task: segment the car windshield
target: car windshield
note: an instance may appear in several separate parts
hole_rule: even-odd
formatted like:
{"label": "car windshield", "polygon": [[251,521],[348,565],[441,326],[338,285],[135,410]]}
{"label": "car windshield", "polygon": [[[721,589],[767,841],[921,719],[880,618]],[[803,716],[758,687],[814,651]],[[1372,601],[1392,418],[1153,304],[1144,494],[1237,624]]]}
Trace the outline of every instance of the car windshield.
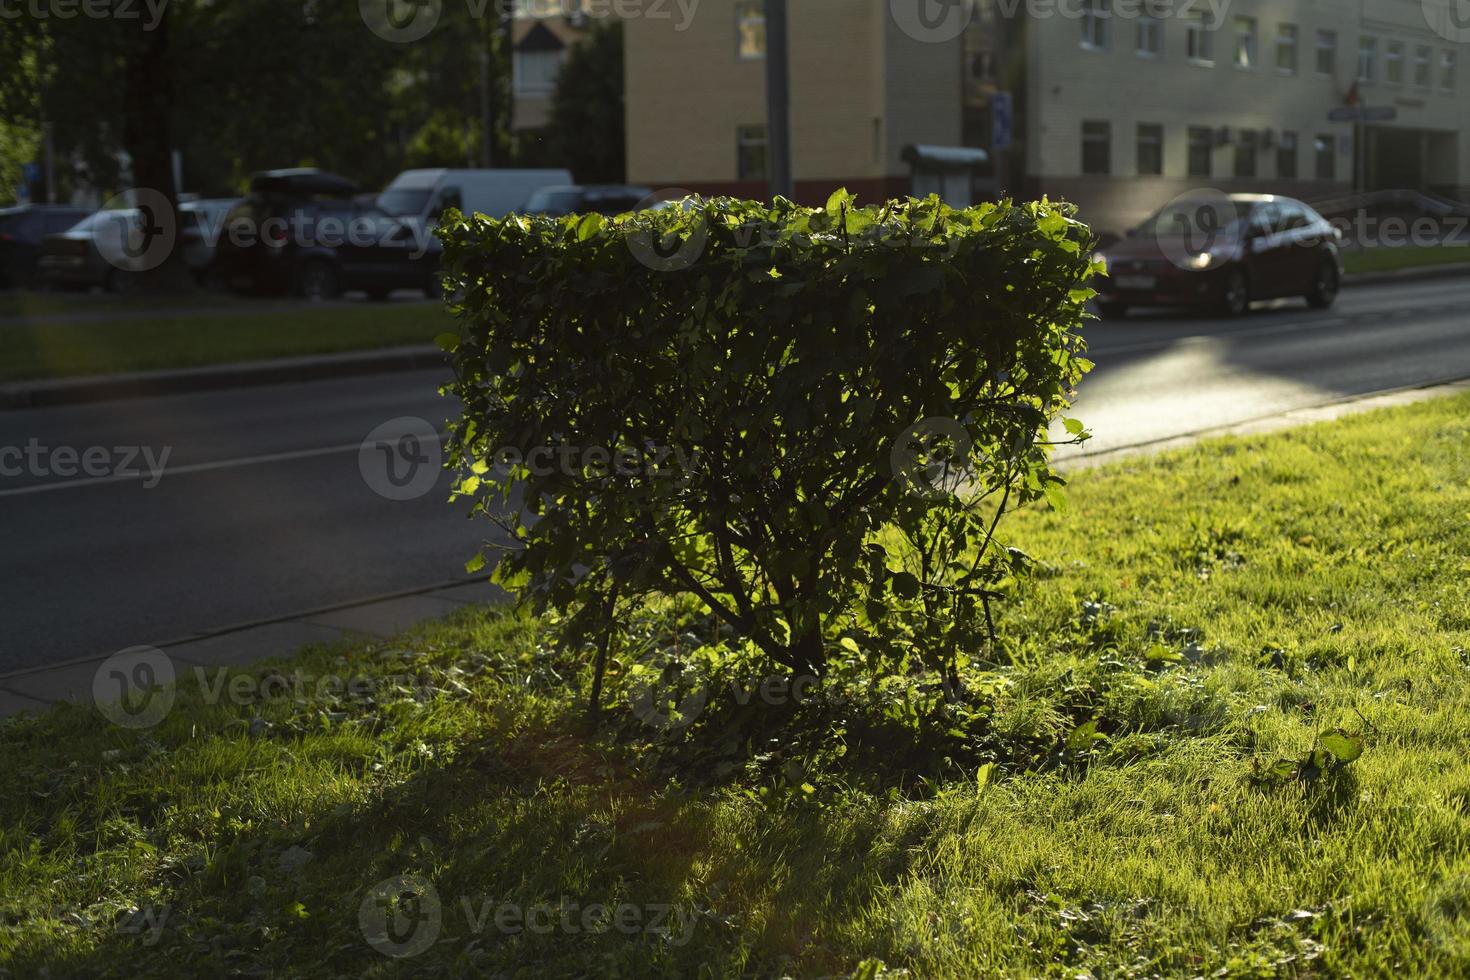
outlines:
{"label": "car windshield", "polygon": [[555,216],[564,216],[575,212],[581,203],[582,195],[580,191],[543,189],[535,192],[527,202],[525,209],[528,213]]}
{"label": "car windshield", "polygon": [[379,195],[376,202],[378,208],[390,215],[401,216],[422,214],[432,194],[432,189],[398,189],[390,188]]}
{"label": "car windshield", "polygon": [[1250,202],[1233,200],[1223,197],[1202,197],[1194,200],[1181,200],[1172,202],[1139,225],[1134,231],[1136,237],[1163,239],[1191,236],[1201,232],[1212,233],[1237,229],[1253,208]]}

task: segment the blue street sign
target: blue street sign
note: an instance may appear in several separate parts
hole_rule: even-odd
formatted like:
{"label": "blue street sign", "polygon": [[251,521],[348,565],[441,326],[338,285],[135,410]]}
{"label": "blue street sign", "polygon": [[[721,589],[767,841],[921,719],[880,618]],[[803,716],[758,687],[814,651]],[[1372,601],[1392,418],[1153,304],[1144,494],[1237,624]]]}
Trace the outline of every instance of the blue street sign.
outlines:
{"label": "blue street sign", "polygon": [[992,148],[998,151],[1009,149],[1012,141],[1013,123],[1013,112],[1012,97],[1009,92],[996,92],[991,99],[992,139]]}
{"label": "blue street sign", "polygon": [[41,169],[39,165],[35,163],[25,163],[22,168],[22,172],[23,180],[27,183],[33,183],[40,180],[41,176]]}

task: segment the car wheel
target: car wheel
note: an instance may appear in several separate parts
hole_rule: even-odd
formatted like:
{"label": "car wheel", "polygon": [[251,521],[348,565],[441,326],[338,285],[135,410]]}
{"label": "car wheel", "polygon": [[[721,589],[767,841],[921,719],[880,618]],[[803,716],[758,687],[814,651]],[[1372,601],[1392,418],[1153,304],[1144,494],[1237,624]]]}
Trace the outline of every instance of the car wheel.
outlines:
{"label": "car wheel", "polygon": [[313,260],[305,264],[298,274],[298,292],[305,299],[316,302],[334,299],[339,295],[340,289],[336,272],[329,263],[319,260]]}
{"label": "car wheel", "polygon": [[1340,279],[1336,263],[1328,257],[1321,263],[1310,292],[1306,293],[1306,300],[1312,309],[1326,309],[1333,305],[1340,287]]}
{"label": "car wheel", "polygon": [[1113,302],[1108,303],[1098,303],[1098,310],[1102,318],[1110,320],[1121,319],[1125,318],[1129,309],[1125,304]]}
{"label": "car wheel", "polygon": [[1241,317],[1248,311],[1250,302],[1250,289],[1248,279],[1241,269],[1231,269],[1227,272],[1221,294],[1220,310],[1226,317]]}

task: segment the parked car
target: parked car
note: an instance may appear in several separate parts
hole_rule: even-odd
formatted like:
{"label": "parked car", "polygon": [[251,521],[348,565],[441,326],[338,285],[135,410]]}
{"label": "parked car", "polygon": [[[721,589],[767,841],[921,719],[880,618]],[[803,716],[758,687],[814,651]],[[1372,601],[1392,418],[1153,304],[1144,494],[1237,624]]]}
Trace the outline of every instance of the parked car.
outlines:
{"label": "parked car", "polygon": [[1327,308],[1334,302],[1341,283],[1340,233],[1312,208],[1295,199],[1273,195],[1218,194],[1178,199],[1099,253],[1107,265],[1108,275],[1098,281],[1097,308],[1106,317],[1123,317],[1131,307],[1208,306],[1232,317],[1244,314],[1253,300],[1301,296],[1314,308]]}
{"label": "parked car", "polygon": [[27,287],[35,284],[36,271],[44,238],[48,235],[65,231],[90,214],[92,209],[53,205],[25,205],[16,207],[0,209],[0,289]]}
{"label": "parked car", "polygon": [[635,210],[654,193],[651,188],[625,185],[591,185],[579,186],[566,185],[545,188],[536,192],[526,204],[526,212],[554,216],[562,216],[578,213],[620,214]]}
{"label": "parked car", "polygon": [[179,246],[183,251],[186,264],[201,284],[205,283],[211,274],[219,240],[222,235],[227,215],[242,201],[238,197],[188,201],[180,206]]}
{"label": "parked car", "polygon": [[394,217],[417,220],[431,226],[447,208],[454,207],[467,214],[479,212],[496,218],[524,209],[533,194],[545,187],[572,184],[572,174],[563,169],[496,170],[440,169],[422,169],[403,172],[379,195],[375,203],[384,212]]}
{"label": "parked car", "polygon": [[[115,209],[91,214],[62,233],[48,235],[43,242],[37,268],[37,283],[48,288],[81,289],[100,288],[115,293],[128,293],[136,287],[137,273],[120,267],[106,256],[118,254],[117,245],[141,217],[137,209]],[[178,206],[175,247],[181,250],[186,266],[198,282],[205,282],[225,214],[236,202],[230,199],[189,200]]]}
{"label": "parked car", "polygon": [[345,291],[362,290],[375,299],[385,298],[394,289],[416,289],[432,296],[438,293],[438,268],[442,247],[425,226],[387,214],[380,208],[352,199],[357,186],[347,179],[317,171],[276,171],[253,178],[251,194],[226,216],[213,267],[214,278],[233,289],[266,294],[294,293],[313,300],[330,299]]}

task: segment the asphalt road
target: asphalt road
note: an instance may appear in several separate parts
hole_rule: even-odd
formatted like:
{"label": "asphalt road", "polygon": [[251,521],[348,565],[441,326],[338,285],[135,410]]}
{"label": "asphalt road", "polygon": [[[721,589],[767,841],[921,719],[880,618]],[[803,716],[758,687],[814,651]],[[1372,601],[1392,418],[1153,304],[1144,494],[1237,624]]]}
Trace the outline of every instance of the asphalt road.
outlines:
{"label": "asphalt road", "polygon": [[[421,495],[395,501],[423,487],[394,488],[387,466],[403,479],[428,471],[408,465],[436,448],[431,438],[403,444],[395,431],[364,455],[359,449],[370,432],[395,419],[420,418],[436,426],[454,414],[454,405],[436,394],[441,375],[432,371],[0,414],[0,673],[88,656],[463,578],[463,563],[493,530],[487,521],[467,522],[463,505],[449,505],[447,473]],[[1088,336],[1097,370],[1084,381],[1075,414],[1095,432],[1089,453],[1147,442],[1373,391],[1470,376],[1470,282],[1441,281],[1347,290],[1335,309],[1324,313],[1282,303],[1239,320],[1191,319],[1161,313],[1090,325]]]}

